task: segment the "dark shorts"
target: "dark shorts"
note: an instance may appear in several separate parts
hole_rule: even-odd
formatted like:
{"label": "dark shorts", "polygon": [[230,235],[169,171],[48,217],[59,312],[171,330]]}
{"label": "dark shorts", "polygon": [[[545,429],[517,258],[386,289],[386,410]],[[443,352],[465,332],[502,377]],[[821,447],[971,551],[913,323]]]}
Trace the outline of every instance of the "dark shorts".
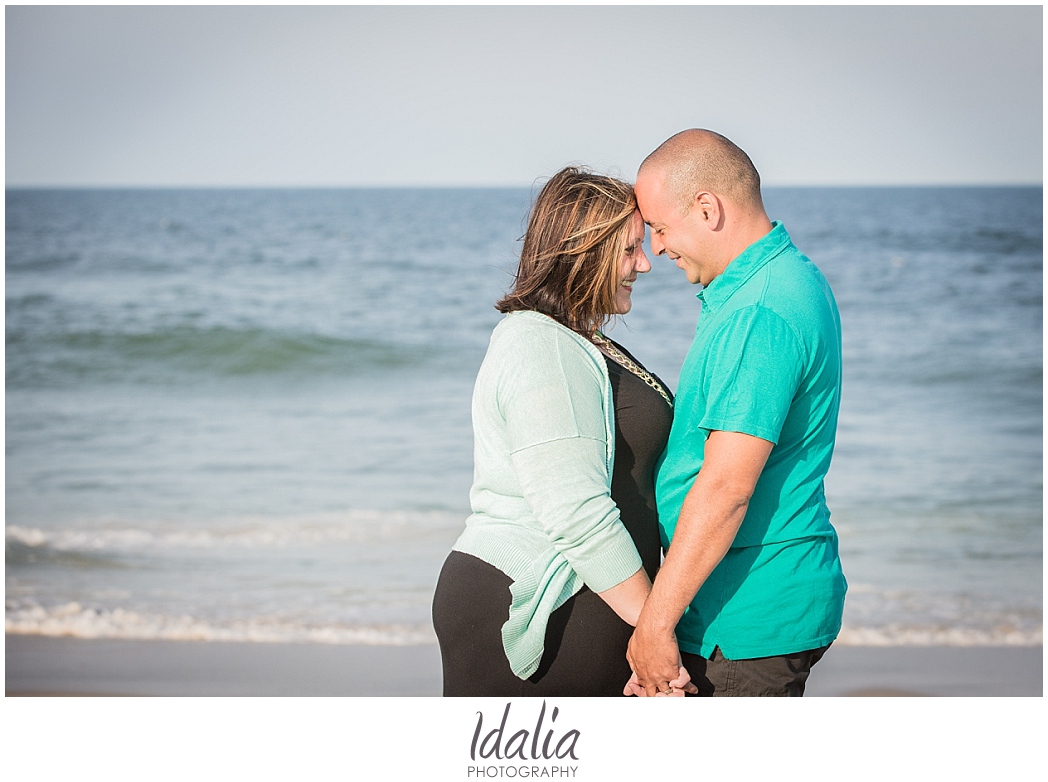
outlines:
{"label": "dark shorts", "polygon": [[829,645],[822,648],[778,656],[738,660],[727,660],[717,647],[709,660],[698,655],[682,652],[682,660],[698,690],[700,696],[712,697],[803,697],[806,682],[811,669],[822,657]]}

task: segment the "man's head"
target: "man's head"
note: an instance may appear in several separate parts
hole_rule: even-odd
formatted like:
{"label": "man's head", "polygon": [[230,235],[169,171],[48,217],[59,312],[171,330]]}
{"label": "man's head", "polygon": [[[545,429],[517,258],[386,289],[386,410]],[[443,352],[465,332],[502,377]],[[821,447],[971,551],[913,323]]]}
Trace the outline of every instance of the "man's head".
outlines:
{"label": "man's head", "polygon": [[725,137],[709,130],[692,129],[681,132],[670,138],[644,160],[638,174],[636,189],[638,205],[645,221],[652,227],[652,249],[657,254],[667,254],[684,270],[690,282],[707,285],[743,250],[770,230],[771,226],[765,213],[761,196],[759,175],[746,153]]}

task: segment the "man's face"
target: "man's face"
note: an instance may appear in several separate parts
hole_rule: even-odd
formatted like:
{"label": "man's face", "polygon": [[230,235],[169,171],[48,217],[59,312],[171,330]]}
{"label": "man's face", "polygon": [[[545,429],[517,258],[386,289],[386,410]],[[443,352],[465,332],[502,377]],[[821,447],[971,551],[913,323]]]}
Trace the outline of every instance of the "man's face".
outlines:
{"label": "man's face", "polygon": [[644,220],[651,228],[651,246],[655,255],[667,255],[684,271],[689,283],[707,285],[716,275],[710,268],[709,229],[694,208],[682,215],[677,202],[666,190],[661,172],[641,172],[638,177],[635,189],[638,206]]}

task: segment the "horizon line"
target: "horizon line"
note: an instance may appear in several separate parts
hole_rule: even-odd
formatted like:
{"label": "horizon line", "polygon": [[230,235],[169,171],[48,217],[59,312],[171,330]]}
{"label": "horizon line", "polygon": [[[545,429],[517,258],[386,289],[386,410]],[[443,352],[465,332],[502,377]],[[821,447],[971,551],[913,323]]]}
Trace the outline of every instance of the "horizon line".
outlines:
{"label": "horizon line", "polygon": [[[404,189],[427,190],[512,189],[517,190],[531,188],[547,177],[539,177],[531,183],[469,184],[385,184],[381,183],[361,184],[164,184],[160,183],[142,184],[101,184],[5,183],[5,190],[385,190]],[[831,183],[762,183],[762,189],[791,188],[841,188],[919,188],[926,187],[939,188],[1010,187],[1043,188],[1043,181],[996,181],[992,182],[975,182]]]}

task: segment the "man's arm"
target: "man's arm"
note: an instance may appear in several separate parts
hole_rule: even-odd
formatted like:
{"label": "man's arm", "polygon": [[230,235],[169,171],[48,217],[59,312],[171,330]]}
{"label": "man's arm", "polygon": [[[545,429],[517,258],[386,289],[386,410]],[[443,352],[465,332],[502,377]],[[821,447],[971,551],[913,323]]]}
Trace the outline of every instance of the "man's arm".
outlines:
{"label": "man's arm", "polygon": [[677,623],[699,589],[729,549],[746,514],[753,491],[773,446],[769,441],[737,432],[713,431],[706,440],[703,465],[684,501],[670,548],[642,611],[628,649],[628,659],[640,683],[650,695],[666,690],[669,682],[678,677],[679,655],[674,632]]}

